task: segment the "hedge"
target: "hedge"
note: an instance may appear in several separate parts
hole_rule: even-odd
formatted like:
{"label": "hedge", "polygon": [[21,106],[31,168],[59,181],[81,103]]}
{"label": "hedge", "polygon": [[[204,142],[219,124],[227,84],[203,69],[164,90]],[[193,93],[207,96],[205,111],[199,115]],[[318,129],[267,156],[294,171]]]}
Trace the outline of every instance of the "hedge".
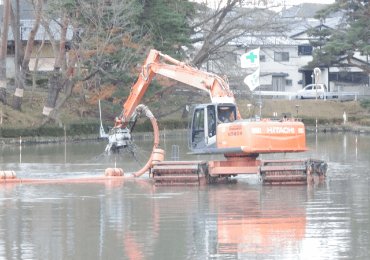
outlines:
{"label": "hedge", "polygon": [[370,126],[370,119],[363,119],[360,121],[360,125],[365,126]]}
{"label": "hedge", "polygon": [[[12,128],[6,127],[0,128],[0,137],[5,138],[12,138],[22,136],[22,137],[37,136],[51,136],[53,137],[64,136],[64,128],[56,126],[47,126],[39,128],[30,128],[32,127],[24,128]],[[80,124],[76,123],[73,123],[66,126],[67,136],[74,136],[94,134],[99,134],[100,123],[84,123]]]}
{"label": "hedge", "polygon": [[[159,130],[163,130],[165,127],[167,130],[180,129],[187,129],[188,127],[188,120],[186,119],[182,120],[163,120],[157,121],[158,126]],[[148,119],[143,122],[143,123],[136,125],[133,131],[136,132],[152,132],[153,130],[152,124],[150,120]]]}
{"label": "hedge", "polygon": [[34,136],[63,136],[64,134],[64,129],[56,126],[46,126],[48,127],[36,128],[10,128],[6,127],[0,128],[0,136],[4,138],[11,138],[23,136],[23,137]]}
{"label": "hedge", "polygon": [[[335,118],[327,119],[317,118],[317,123],[320,125],[324,125],[328,124],[333,125],[341,125],[343,122],[343,118]],[[306,125],[315,125],[316,123],[316,118],[308,118],[302,117],[302,122]],[[349,116],[347,119],[348,122],[360,122],[364,119],[360,117]]]}
{"label": "hedge", "polygon": [[[94,134],[99,134],[100,123],[72,123],[67,126],[67,132],[69,136],[87,135]],[[108,131],[106,130],[105,130],[106,132]]]}
{"label": "hedge", "polygon": [[[21,136],[25,137],[32,136],[64,136],[64,130],[62,127],[54,126],[46,126],[41,128],[12,128],[6,127],[0,128],[0,137],[5,138],[12,138]],[[84,135],[99,134],[100,124],[97,120],[89,122],[73,122],[67,125],[66,131],[68,136],[79,136]],[[157,121],[159,129],[162,130],[165,128],[168,130],[179,129],[188,129],[188,119],[181,119],[179,120],[159,120]],[[153,130],[152,125],[149,119],[148,119],[143,122],[136,125],[133,131],[136,132],[152,132]],[[338,118],[326,119],[318,118],[318,124],[321,125],[330,124],[339,125],[343,123],[343,118]],[[349,122],[358,122],[362,125],[370,126],[370,119],[365,117],[355,117],[351,116],[347,118]],[[306,125],[316,125],[316,118],[308,118],[302,117],[302,122]],[[107,126],[113,126],[113,124],[102,123],[106,132],[108,133]]]}
{"label": "hedge", "polygon": [[[46,127],[36,128],[29,127],[27,128],[14,128],[6,127],[0,128],[0,137],[5,138],[13,138],[21,136],[23,137],[36,136],[64,136],[64,128],[56,126],[44,126]],[[100,122],[72,122],[66,126],[66,131],[68,136],[79,136],[84,135],[99,134],[100,126]],[[158,126],[161,131],[165,126],[167,130],[174,129],[186,129],[188,125],[188,120],[165,120],[161,121],[158,121]],[[135,125],[134,132],[152,132],[153,130],[150,120],[147,120],[142,123]],[[106,134],[108,131],[107,126],[113,126],[113,124],[102,123]]]}

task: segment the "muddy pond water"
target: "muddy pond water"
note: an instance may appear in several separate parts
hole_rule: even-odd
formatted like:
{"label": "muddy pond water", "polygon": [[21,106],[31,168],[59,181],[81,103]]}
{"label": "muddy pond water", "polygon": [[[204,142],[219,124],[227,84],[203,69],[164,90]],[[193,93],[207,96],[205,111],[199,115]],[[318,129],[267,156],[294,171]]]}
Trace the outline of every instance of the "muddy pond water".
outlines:
{"label": "muddy pond water", "polygon": [[[14,184],[0,185],[0,259],[343,259],[370,259],[370,135],[359,135],[356,150],[356,135],[348,133],[307,135],[307,147],[312,149],[306,153],[263,155],[261,159],[274,158],[318,158],[328,162],[328,176],[325,183],[313,186],[261,186],[255,176],[239,176],[228,183],[197,187],[156,187],[146,174],[138,179],[115,183]],[[136,140],[135,156],[129,153],[106,157],[100,155],[104,150],[106,142],[56,144],[23,146],[21,156],[18,146],[0,146],[0,170],[15,170],[19,178],[71,178],[103,175],[105,168],[114,166],[114,157],[125,173],[141,169],[138,163],[145,164],[152,146],[152,140]],[[168,139],[161,143],[167,152],[165,160],[170,160],[172,145],[179,145],[180,160],[222,159],[222,156],[197,157],[188,155],[187,139]]]}

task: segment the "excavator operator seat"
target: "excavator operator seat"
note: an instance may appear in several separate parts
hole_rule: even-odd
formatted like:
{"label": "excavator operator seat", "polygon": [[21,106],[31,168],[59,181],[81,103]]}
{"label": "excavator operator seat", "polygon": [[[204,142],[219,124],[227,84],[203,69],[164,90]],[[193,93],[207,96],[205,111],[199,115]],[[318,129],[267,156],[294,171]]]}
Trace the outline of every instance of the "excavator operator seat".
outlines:
{"label": "excavator operator seat", "polygon": [[218,104],[217,109],[218,119],[220,122],[221,123],[229,123],[235,121],[237,117],[236,109],[235,105],[231,104]]}

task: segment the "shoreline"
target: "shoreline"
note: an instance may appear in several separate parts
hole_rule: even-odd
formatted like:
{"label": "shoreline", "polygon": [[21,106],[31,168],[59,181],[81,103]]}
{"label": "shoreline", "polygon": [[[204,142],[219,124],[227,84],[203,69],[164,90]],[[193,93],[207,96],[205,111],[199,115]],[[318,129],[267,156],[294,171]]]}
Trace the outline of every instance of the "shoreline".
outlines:
{"label": "shoreline", "polygon": [[[92,135],[76,136],[72,137],[67,135],[65,140],[65,136],[57,137],[22,137],[21,141],[22,145],[48,144],[55,143],[63,144],[64,143],[93,142],[102,142],[107,141],[107,138],[101,138],[96,135]],[[357,134],[370,134],[370,127],[358,126],[317,126],[317,133],[332,133],[351,132]],[[188,129],[180,129],[174,130],[160,131],[160,140],[167,138],[187,137]],[[138,140],[153,139],[153,134],[150,132],[141,132],[137,133],[132,133],[132,140]],[[13,145],[20,145],[20,138],[0,138],[0,146]],[[316,132],[316,126],[305,126],[305,132],[311,134]]]}

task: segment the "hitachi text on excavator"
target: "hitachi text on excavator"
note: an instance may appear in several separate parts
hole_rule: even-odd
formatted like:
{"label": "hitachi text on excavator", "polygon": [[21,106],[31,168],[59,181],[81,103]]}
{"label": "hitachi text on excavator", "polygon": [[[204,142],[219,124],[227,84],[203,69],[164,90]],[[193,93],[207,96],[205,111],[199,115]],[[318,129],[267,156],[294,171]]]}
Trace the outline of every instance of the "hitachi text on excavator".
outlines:
{"label": "hitachi text on excavator", "polygon": [[[327,168],[327,164],[321,160],[303,159],[257,160],[258,154],[306,152],[305,126],[299,119],[293,118],[272,119],[259,117],[246,119],[242,119],[236,104],[234,96],[229,87],[226,76],[222,77],[191,67],[156,50],[151,50],[143,66],[138,80],[132,88],[129,96],[123,107],[122,113],[116,118],[115,126],[110,131],[107,151],[111,147],[122,148],[130,137],[129,123],[134,125],[138,115],[144,113],[151,120],[154,131],[154,144],[152,153],[146,165],[139,172],[123,177],[128,178],[138,177],[149,170],[150,177],[159,185],[195,185],[217,181],[218,179],[243,174],[257,174],[264,185],[294,184],[304,184],[316,182],[325,178]],[[150,82],[156,73],[186,84],[210,94],[211,103],[196,105],[194,109],[189,136],[190,140],[191,154],[197,155],[206,154],[224,154],[226,161],[164,161],[164,151],[159,148],[159,133],[156,119],[146,106],[139,104]],[[106,170],[106,176],[122,175],[123,171],[111,168]],[[161,57],[174,65],[159,63]]]}

